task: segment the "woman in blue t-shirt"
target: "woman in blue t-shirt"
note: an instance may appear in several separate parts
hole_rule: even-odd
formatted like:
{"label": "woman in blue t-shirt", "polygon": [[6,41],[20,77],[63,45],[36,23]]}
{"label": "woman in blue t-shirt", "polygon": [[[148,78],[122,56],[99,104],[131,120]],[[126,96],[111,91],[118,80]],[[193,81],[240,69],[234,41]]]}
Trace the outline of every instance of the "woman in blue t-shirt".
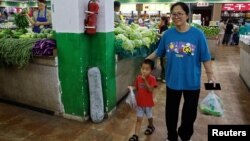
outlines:
{"label": "woman in blue t-shirt", "polygon": [[[146,58],[153,59],[157,57],[161,57],[166,56],[166,85],[167,89],[166,108],[166,121],[168,132],[168,140],[173,141],[178,140],[178,135],[184,141],[190,140],[190,139],[193,134],[193,126],[196,119],[197,113],[197,109],[200,91],[201,78],[202,68],[202,63],[204,65],[208,80],[214,82],[213,72],[211,65],[211,58],[204,33],[198,29],[190,26],[187,22],[189,17],[189,7],[185,3],[181,2],[177,2],[171,6],[171,17],[175,27],[167,30],[164,34],[156,51]],[[180,101],[183,94],[184,99],[184,103],[182,111],[181,124],[177,131]]]}

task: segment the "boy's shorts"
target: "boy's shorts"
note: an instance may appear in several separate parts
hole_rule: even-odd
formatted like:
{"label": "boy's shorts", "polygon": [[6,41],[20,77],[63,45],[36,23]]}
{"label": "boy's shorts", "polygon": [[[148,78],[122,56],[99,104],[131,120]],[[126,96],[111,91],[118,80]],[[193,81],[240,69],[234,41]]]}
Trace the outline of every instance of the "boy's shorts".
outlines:
{"label": "boy's shorts", "polygon": [[145,114],[148,119],[151,118],[152,118],[152,107],[139,107],[139,105],[136,109],[137,118],[138,117],[143,117],[144,115]]}

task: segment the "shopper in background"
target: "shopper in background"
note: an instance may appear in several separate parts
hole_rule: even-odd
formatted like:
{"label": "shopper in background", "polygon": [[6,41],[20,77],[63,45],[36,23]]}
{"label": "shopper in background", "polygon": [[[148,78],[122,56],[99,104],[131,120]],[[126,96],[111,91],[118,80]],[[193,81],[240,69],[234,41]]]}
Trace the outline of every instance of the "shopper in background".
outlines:
{"label": "shopper in background", "polygon": [[[190,140],[194,130],[194,123],[196,119],[197,114],[197,110],[201,84],[202,64],[203,63],[207,76],[208,82],[214,82],[213,73],[211,63],[211,58],[205,36],[203,32],[196,28],[191,26],[187,22],[189,15],[189,7],[185,3],[181,2],[177,2],[171,6],[171,17],[175,26],[172,28],[167,30],[164,34],[156,51],[147,57],[149,59],[153,59],[157,57],[162,57],[166,56],[166,87],[167,91],[166,106],[166,122],[168,133],[168,140],[173,141],[177,141],[179,136],[182,141],[186,141]],[[182,110],[181,123],[179,128],[177,130],[180,101],[182,96],[184,97],[184,102]]]}
{"label": "shopper in background", "polygon": [[226,27],[225,22],[224,20],[221,20],[219,24],[219,27],[220,31],[218,35],[218,40],[217,44],[220,45],[221,41],[222,42],[224,35]]}
{"label": "shopper in background", "polygon": [[15,13],[12,11],[11,11],[8,16],[8,20],[7,18],[8,22],[14,22],[15,18]]}
{"label": "shopper in background", "polygon": [[245,22],[243,22],[239,29],[239,34],[242,35],[247,35],[247,27],[245,26]]}
{"label": "shopper in background", "polygon": [[1,12],[0,10],[0,23],[4,21],[5,21],[5,20],[4,16]]}
{"label": "shopper in background", "polygon": [[46,0],[38,0],[38,10],[34,11],[32,19],[31,17],[30,17],[28,13],[26,13],[26,16],[29,21],[33,26],[33,32],[40,33],[42,27],[43,28],[51,28],[52,23],[51,20],[51,11],[46,8]]}
{"label": "shopper in background", "polygon": [[231,45],[238,45],[239,43],[239,27],[235,27],[233,30],[232,37],[230,44]]}
{"label": "shopper in background", "polygon": [[230,18],[227,23],[224,36],[222,44],[224,45],[228,45],[230,41],[232,33],[233,33],[233,29],[234,27],[232,23],[232,21]]}
{"label": "shopper in background", "polygon": [[133,22],[134,24],[134,15],[132,14],[130,18],[128,20],[128,25],[132,24]]}
{"label": "shopper in background", "polygon": [[153,123],[153,119],[152,108],[154,105],[153,91],[157,84],[155,77],[152,74],[151,76],[152,71],[154,68],[154,63],[153,61],[149,59],[145,59],[142,64],[141,69],[141,74],[136,78],[134,86],[129,86],[137,91],[136,95],[137,109],[136,107],[137,120],[135,128],[135,132],[133,136],[128,140],[131,141],[138,141],[139,139],[138,135],[139,135],[142,122],[144,114],[148,119],[148,124],[147,128],[144,133],[146,135],[150,135],[154,132],[155,128]]}
{"label": "shopper in background", "polygon": [[120,23],[121,22],[121,18],[119,14],[117,13],[120,13],[120,9],[121,3],[118,1],[114,1],[114,22],[116,23]]}
{"label": "shopper in background", "polygon": [[[161,38],[163,34],[168,28],[169,24],[168,19],[166,16],[162,16],[160,22],[158,26],[159,28],[159,34],[160,38]],[[156,79],[159,80],[161,80],[164,84],[165,82],[165,57],[160,57],[161,73],[160,77]],[[160,40],[159,38],[159,42],[156,44],[158,45],[160,41]]]}

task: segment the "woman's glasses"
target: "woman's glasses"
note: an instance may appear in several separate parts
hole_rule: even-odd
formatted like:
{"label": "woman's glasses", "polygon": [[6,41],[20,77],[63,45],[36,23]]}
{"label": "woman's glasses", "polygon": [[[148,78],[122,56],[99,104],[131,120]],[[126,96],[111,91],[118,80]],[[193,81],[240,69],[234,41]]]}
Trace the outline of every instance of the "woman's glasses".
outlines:
{"label": "woman's glasses", "polygon": [[179,12],[177,13],[171,13],[171,17],[173,18],[177,17],[178,18],[182,17],[184,14],[184,13]]}

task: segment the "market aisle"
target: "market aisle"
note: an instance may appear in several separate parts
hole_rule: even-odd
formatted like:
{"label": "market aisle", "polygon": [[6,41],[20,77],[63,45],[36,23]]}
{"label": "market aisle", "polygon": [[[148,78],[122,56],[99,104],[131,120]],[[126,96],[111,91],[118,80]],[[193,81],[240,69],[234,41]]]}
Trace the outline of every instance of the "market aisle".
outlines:
{"label": "market aisle", "polygon": [[[2,103],[0,103],[0,141],[80,141],[127,141],[129,137],[133,132],[136,119],[135,115],[123,102],[118,106],[116,112],[110,118],[99,124],[94,124],[88,121],[82,123],[75,121],[65,119],[55,116],[51,116],[26,109]],[[214,64],[215,75],[219,83],[221,83],[223,91],[217,93],[222,99],[224,103],[225,112],[223,117],[215,117],[203,115],[199,112],[195,127],[195,132],[192,141],[207,141],[207,124],[250,124],[250,93],[239,77],[239,47],[220,47],[217,52]],[[155,116],[154,120],[156,128],[155,133],[147,138],[143,133],[147,125],[145,120],[141,131],[140,140],[155,141],[166,141],[166,130],[164,117],[165,107],[165,84],[160,84],[156,91],[158,101],[155,108],[154,115]],[[202,87],[200,100],[206,96],[207,92]],[[206,78],[204,74],[202,78]]]}

